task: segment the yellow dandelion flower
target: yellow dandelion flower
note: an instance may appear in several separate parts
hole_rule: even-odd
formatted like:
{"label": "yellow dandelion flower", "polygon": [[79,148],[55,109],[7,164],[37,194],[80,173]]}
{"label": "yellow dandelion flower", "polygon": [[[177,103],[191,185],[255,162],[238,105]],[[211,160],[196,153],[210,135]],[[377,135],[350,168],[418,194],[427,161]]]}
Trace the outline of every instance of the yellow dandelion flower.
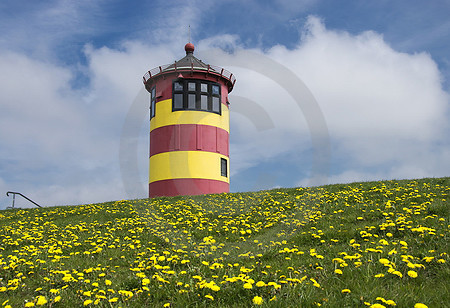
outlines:
{"label": "yellow dandelion flower", "polygon": [[343,289],[341,292],[341,293],[346,294],[351,293],[351,290],[349,289]]}
{"label": "yellow dandelion flower", "polygon": [[393,271],[392,274],[396,275],[401,278],[403,277],[402,273],[398,271]]}
{"label": "yellow dandelion flower", "polygon": [[86,291],[82,293],[83,295],[84,296],[91,297],[91,291]]}
{"label": "yellow dandelion flower", "polygon": [[93,301],[89,299],[87,301],[86,299],[83,303],[83,307],[84,306],[90,305]]}
{"label": "yellow dandelion flower", "polygon": [[257,305],[262,305],[263,301],[263,298],[259,296],[255,296],[252,300],[253,303]]}
{"label": "yellow dandelion flower", "polygon": [[47,300],[45,297],[46,296],[38,296],[37,298],[36,305],[39,306],[45,305],[48,301]]}
{"label": "yellow dandelion flower", "polygon": [[338,269],[334,269],[336,270],[334,272],[337,274],[342,275],[343,274],[342,270]]}
{"label": "yellow dandelion flower", "polygon": [[253,289],[252,284],[248,283],[246,283],[242,286],[246,289],[252,289],[252,287]]}
{"label": "yellow dandelion flower", "polygon": [[396,306],[396,303],[392,300],[387,300],[385,303],[391,306]]}
{"label": "yellow dandelion flower", "polygon": [[112,283],[110,280],[106,279],[105,281],[105,285],[110,286]]}
{"label": "yellow dandelion flower", "polygon": [[408,276],[410,276],[412,278],[416,278],[418,276],[417,272],[411,270],[407,272]]}
{"label": "yellow dandelion flower", "polygon": [[59,302],[61,300],[61,296],[58,296],[54,298],[53,302]]}
{"label": "yellow dandelion flower", "polygon": [[256,284],[257,287],[263,287],[267,285],[262,281],[258,281]]}
{"label": "yellow dandelion flower", "polygon": [[25,307],[34,307],[35,306],[34,302],[27,302],[26,304],[25,302]]}
{"label": "yellow dandelion flower", "polygon": [[428,306],[424,304],[420,303],[416,303],[414,306],[414,308],[428,308]]}
{"label": "yellow dandelion flower", "polygon": [[211,300],[214,300],[214,297],[209,294],[205,295],[205,298],[207,298]]}
{"label": "yellow dandelion flower", "polygon": [[385,308],[387,307],[383,305],[378,303],[374,303],[376,304],[373,304],[369,307],[372,308]]}
{"label": "yellow dandelion flower", "polygon": [[220,287],[216,285],[214,285],[210,287],[211,290],[216,292],[220,290]]}

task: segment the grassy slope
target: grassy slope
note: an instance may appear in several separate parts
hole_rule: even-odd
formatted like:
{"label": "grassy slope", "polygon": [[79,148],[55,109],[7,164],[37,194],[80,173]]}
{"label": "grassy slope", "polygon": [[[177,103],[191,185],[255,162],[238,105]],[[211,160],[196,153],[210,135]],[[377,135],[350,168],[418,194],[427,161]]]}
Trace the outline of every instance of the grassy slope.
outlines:
{"label": "grassy slope", "polygon": [[259,192],[121,201],[87,205],[0,212],[0,306],[24,307],[25,303],[53,307],[99,306],[104,307],[203,307],[209,306],[242,307],[252,306],[261,296],[263,307],[364,307],[376,304],[385,306],[412,307],[417,303],[423,303],[430,307],[446,307],[450,301],[449,232],[450,178],[409,181],[370,182],[312,188],[281,189]]}

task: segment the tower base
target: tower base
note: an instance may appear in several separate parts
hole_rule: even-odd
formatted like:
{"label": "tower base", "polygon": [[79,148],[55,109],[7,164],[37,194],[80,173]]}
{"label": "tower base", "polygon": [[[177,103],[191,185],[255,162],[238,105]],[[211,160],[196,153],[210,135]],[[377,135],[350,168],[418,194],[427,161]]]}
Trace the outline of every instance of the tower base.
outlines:
{"label": "tower base", "polygon": [[221,181],[216,180],[200,179],[171,179],[167,180],[164,180],[153,182],[149,184],[149,198],[164,196],[194,195],[212,194],[221,193],[229,193],[229,183]]}

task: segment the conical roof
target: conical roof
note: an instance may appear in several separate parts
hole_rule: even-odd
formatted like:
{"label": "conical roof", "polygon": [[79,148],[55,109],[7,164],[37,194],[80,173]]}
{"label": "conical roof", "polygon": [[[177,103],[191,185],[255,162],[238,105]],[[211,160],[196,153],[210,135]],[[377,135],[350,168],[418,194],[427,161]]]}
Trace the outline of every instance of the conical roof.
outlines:
{"label": "conical roof", "polygon": [[194,50],[194,45],[191,43],[189,43],[185,45],[186,56],[177,61],[176,60],[174,64],[167,66],[163,71],[182,68],[204,69],[208,69],[208,64],[206,64],[199,59],[194,56],[193,54]]}

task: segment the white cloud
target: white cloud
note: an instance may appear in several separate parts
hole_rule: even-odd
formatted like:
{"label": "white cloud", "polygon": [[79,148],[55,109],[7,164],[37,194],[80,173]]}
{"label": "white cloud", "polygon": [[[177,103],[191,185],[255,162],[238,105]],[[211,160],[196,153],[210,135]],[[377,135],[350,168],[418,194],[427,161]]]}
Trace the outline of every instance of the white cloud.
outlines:
{"label": "white cloud", "polygon": [[[365,169],[377,169],[371,174],[383,178],[403,178],[444,175],[450,173],[449,160],[446,155],[450,147],[448,136],[449,95],[442,88],[442,77],[435,63],[428,53],[407,54],[392,49],[383,39],[381,35],[370,31],[355,35],[340,31],[327,30],[319,19],[310,16],[301,41],[295,49],[288,49],[283,46],[275,46],[267,51],[265,55],[279,62],[299,76],[313,93],[325,117],[332,143],[332,162],[339,162],[340,166],[332,169],[343,169],[342,176],[330,176],[331,181],[348,178],[365,180],[366,174]],[[286,92],[287,88],[274,83],[277,79],[239,68],[230,68],[235,73],[238,79],[233,93],[256,102],[270,115],[275,127],[270,131],[261,132],[253,130],[242,123],[249,120],[241,117],[232,120],[240,135],[232,141],[232,150],[235,154],[233,168],[245,168],[276,156],[285,151],[292,151],[300,145],[294,141],[308,139],[307,127],[300,111]],[[299,154],[312,145],[302,143]],[[222,41],[220,37],[208,41]]]}

